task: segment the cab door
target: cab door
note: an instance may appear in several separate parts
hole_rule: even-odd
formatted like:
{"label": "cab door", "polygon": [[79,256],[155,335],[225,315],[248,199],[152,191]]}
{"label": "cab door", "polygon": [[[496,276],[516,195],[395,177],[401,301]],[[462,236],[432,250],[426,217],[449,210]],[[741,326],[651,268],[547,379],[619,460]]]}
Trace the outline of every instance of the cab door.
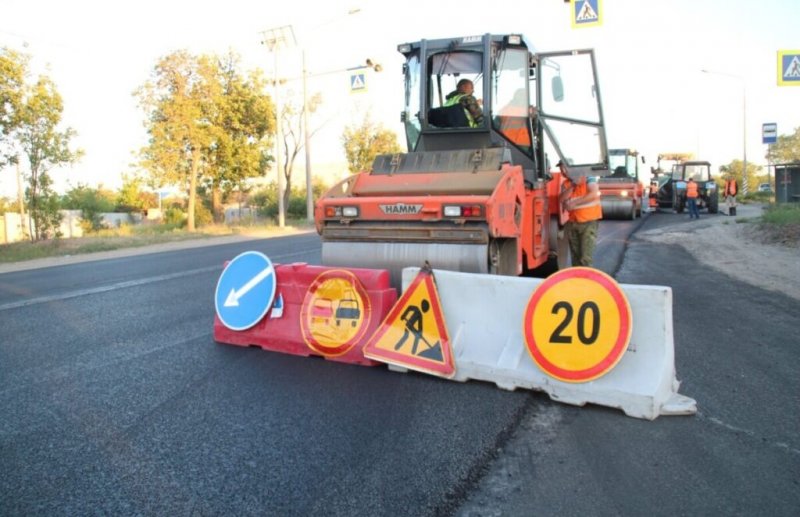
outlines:
{"label": "cab door", "polygon": [[[536,81],[538,117],[546,137],[542,152],[546,155],[539,158],[546,164],[545,156],[556,156],[568,164],[572,177],[589,176],[604,176],[609,175],[607,143],[600,92],[593,49],[543,53],[537,54],[538,77]],[[549,165],[555,166],[557,160]]]}

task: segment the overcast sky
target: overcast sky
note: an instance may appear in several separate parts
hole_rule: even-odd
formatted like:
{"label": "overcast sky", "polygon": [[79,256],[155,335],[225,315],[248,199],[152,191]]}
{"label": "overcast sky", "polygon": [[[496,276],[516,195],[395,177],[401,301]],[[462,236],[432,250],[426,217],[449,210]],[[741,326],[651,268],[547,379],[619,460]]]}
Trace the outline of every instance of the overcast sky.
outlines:
{"label": "overcast sky", "polygon": [[[423,39],[490,33],[522,32],[539,51],[595,47],[610,147],[637,147],[653,165],[659,152],[691,152],[717,167],[743,157],[743,101],[746,97],[747,161],[765,165],[761,131],[763,122],[777,122],[779,134],[789,134],[800,125],[800,87],[777,86],[777,50],[800,50],[800,0],[666,0],[601,0],[603,24],[598,27],[572,29],[569,5],[561,0],[496,1],[404,1],[354,0],[350,3],[308,1],[278,2],[175,0],[117,2],[34,0],[0,0],[0,45],[30,53],[34,72],[50,75],[65,101],[64,123],[79,132],[75,144],[87,152],[80,164],[54,173],[59,188],[80,183],[119,188],[121,173],[131,172],[132,152],[144,144],[143,115],[131,93],[147,79],[158,58],[181,48],[196,54],[238,52],[248,69],[258,67],[271,76],[274,60],[260,40],[265,29],[292,24],[299,44],[305,49],[312,74],[361,66],[367,57],[383,65],[383,73],[369,75],[367,93],[349,95],[346,72],[312,79],[309,89],[323,92],[324,106],[315,123],[324,125],[312,140],[312,162],[317,170],[329,169],[331,163],[345,162],[340,139],[343,126],[359,119],[368,109],[383,125],[400,132],[399,114],[402,106],[401,57],[395,50],[398,43]],[[281,76],[299,72],[300,52],[285,52],[277,64]],[[0,170],[0,195],[14,195],[17,186],[12,169]]]}

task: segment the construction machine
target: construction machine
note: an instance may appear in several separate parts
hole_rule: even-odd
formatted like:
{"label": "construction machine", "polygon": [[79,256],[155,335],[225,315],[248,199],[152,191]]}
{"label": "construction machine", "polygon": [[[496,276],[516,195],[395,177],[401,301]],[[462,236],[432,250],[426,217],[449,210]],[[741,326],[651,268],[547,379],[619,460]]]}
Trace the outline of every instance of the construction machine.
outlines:
{"label": "construction machine", "polygon": [[683,212],[687,203],[686,183],[691,177],[696,183],[698,188],[697,209],[707,209],[709,213],[718,213],[719,191],[716,183],[711,176],[711,164],[706,161],[687,161],[674,166],[672,176],[673,187],[671,193],[673,208],[679,213]]}
{"label": "construction machine", "polygon": [[[393,285],[399,286],[402,267],[430,264],[433,268],[505,275],[535,274],[540,276],[569,264],[569,246],[560,229],[567,217],[557,200],[563,178],[550,167],[562,159],[573,177],[608,175],[607,145],[593,50],[537,53],[521,35],[483,35],[418,41],[397,46],[404,58],[405,103],[401,116],[409,152],[376,157],[370,170],[350,176],[327,191],[315,204],[315,224],[322,241],[323,265],[390,269]],[[471,80],[480,114],[468,113],[463,104],[451,100],[461,80]]]}
{"label": "construction machine", "polygon": [[[644,200],[644,186],[639,177],[639,165],[640,156],[638,152],[632,149],[609,149],[609,167],[611,174],[598,180],[601,196],[602,215],[604,219],[634,219],[641,217]],[[644,163],[644,157],[640,158]]]}

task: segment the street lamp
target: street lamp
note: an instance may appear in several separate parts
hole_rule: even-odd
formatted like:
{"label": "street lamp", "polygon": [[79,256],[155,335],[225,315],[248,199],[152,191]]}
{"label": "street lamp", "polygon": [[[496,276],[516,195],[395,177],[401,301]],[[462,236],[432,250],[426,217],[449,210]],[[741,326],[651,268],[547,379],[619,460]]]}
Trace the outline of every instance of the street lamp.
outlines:
{"label": "street lamp", "polygon": [[731,77],[741,81],[742,83],[743,126],[743,162],[742,185],[742,194],[746,196],[748,192],[747,171],[747,129],[746,108],[747,104],[746,99],[746,83],[744,77],[732,74],[702,69],[701,72],[709,74]]}
{"label": "street lamp", "polygon": [[282,144],[281,113],[280,90],[278,72],[278,50],[297,44],[291,25],[287,25],[262,31],[262,44],[267,45],[274,58],[274,75],[276,122],[276,167],[278,175],[278,224],[282,229],[285,225],[284,188],[284,177],[281,167],[281,154],[280,149]]}

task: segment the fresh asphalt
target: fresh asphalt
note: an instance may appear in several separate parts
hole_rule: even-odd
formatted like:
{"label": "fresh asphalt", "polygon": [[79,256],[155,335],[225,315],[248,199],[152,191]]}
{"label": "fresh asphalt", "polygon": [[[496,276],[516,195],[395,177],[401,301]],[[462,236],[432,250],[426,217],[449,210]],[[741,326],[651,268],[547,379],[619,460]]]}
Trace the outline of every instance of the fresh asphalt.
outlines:
{"label": "fresh asphalt", "polygon": [[658,214],[637,222],[607,222],[601,231],[602,260],[596,265],[624,283],[667,285],[673,288],[676,367],[682,393],[698,400],[698,415],[641,421],[607,408],[565,406],[535,392],[505,392],[485,382],[453,383],[428,377],[214,344],[211,334],[212,294],[223,261],[256,246],[277,261],[319,262],[318,239],[312,235],[118,258],[0,275],[0,504],[1,515],[680,515],[794,515],[800,504],[800,441],[798,437],[797,300],[753,287],[701,265],[679,247],[651,243],[627,236],[636,225],[649,229],[685,222],[674,214]]}

